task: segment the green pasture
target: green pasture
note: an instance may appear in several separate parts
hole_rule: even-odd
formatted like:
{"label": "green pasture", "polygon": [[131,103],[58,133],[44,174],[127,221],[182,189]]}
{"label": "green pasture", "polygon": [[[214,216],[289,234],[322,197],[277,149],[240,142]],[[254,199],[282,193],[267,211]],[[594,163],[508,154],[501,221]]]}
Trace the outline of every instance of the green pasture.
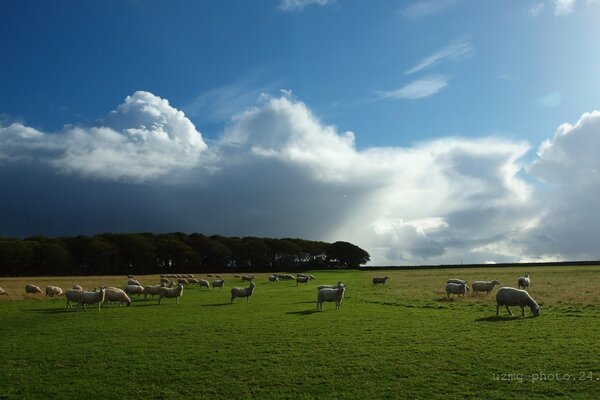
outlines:
{"label": "green pasture", "polygon": [[[247,285],[227,274],[224,290],[186,287],[179,306],[173,300],[134,300],[132,307],[89,308],[85,311],[66,310],[64,297],[53,299],[18,294],[0,298],[0,399],[79,398],[118,398],[173,399],[185,398],[268,399],[292,398],[365,399],[415,398],[436,399],[495,399],[600,398],[600,267],[531,267],[531,296],[543,306],[540,318],[520,317],[520,308],[513,308],[514,317],[508,317],[504,308],[496,318],[495,295],[447,299],[444,290],[446,278],[497,279],[505,286],[515,286],[523,268],[482,268],[397,271],[311,271],[318,279],[298,288],[291,280],[268,284],[266,274],[257,274],[255,293],[249,303],[240,298],[230,305],[230,287]],[[316,285],[336,283],[339,279],[349,284],[340,312],[332,303],[325,303],[322,312],[316,311]],[[73,278],[0,278],[0,286],[15,291],[26,283],[57,284],[67,289]],[[124,282],[123,277],[87,277],[88,286]],[[371,277],[387,275],[392,279],[384,286],[371,287]],[[157,276],[138,277],[142,283],[155,283]]]}

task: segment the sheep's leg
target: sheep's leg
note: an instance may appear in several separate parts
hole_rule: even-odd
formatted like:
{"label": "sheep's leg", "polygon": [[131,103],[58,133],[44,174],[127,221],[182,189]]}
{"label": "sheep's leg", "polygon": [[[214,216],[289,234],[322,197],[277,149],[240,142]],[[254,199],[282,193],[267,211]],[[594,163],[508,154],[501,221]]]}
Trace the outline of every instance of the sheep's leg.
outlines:
{"label": "sheep's leg", "polygon": [[496,316],[499,316],[499,310],[500,304],[497,304],[497,309]]}
{"label": "sheep's leg", "polygon": [[510,316],[514,316],[513,315],[508,305],[505,306]]}
{"label": "sheep's leg", "polygon": [[525,317],[525,311],[523,310],[525,310],[524,306],[520,306],[522,311],[522,317]]}

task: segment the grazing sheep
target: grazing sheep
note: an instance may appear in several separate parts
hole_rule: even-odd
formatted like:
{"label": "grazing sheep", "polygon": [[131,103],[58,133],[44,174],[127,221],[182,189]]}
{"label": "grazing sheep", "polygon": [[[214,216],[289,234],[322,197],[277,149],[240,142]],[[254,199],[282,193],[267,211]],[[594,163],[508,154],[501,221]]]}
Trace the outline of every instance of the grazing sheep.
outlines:
{"label": "grazing sheep", "polygon": [[213,277],[213,274],[207,274],[207,277]]}
{"label": "grazing sheep", "polygon": [[241,276],[237,274],[233,276],[236,278],[241,278]]}
{"label": "grazing sheep", "polygon": [[214,281],[213,279],[212,285],[213,289],[217,287],[222,288],[224,287],[224,282],[226,282],[222,279],[215,279]]}
{"label": "grazing sheep", "polygon": [[190,282],[185,278],[178,278],[177,280],[178,284],[187,284]]}
{"label": "grazing sheep", "polygon": [[459,279],[453,278],[447,280],[447,283],[451,283],[460,284],[467,283],[467,281]]}
{"label": "grazing sheep", "polygon": [[193,284],[199,284],[200,281],[198,279],[194,278],[187,278],[188,282],[188,283]]}
{"label": "grazing sheep", "polygon": [[106,289],[102,286],[99,291],[87,292],[89,291],[79,291],[77,302],[78,302],[77,310],[81,307],[86,311],[86,304],[98,304],[98,310],[100,310],[102,302],[104,302]]}
{"label": "grazing sheep", "polygon": [[372,286],[379,284],[385,284],[389,278],[387,275],[384,277],[373,277],[372,280]]}
{"label": "grazing sheep", "polygon": [[[122,290],[118,288],[113,287],[109,287],[105,289],[105,294],[104,303],[106,306],[110,302],[115,302],[122,303],[126,303],[129,307],[131,304],[131,300],[129,296]],[[143,289],[146,290],[147,287]]]}
{"label": "grazing sheep", "polygon": [[74,285],[72,288],[72,290],[77,290],[75,291],[79,290],[80,291],[84,289],[79,285]]}
{"label": "grazing sheep", "polygon": [[474,281],[471,286],[473,291],[473,296],[474,296],[479,292],[485,292],[489,295],[490,292],[494,289],[495,285],[500,285],[500,282],[496,280],[492,280],[494,281]]}
{"label": "grazing sheep", "polygon": [[183,277],[189,279],[193,279],[195,278],[193,274],[184,274]]}
{"label": "grazing sheep", "polygon": [[518,288],[521,289],[526,289],[529,287],[530,283],[529,273],[527,272],[526,271],[525,276],[521,277],[518,278]]}
{"label": "grazing sheep", "polygon": [[214,277],[218,279],[223,279],[221,275],[216,274]]}
{"label": "grazing sheep", "polygon": [[139,298],[141,294],[142,295],[144,291],[144,287],[143,287],[139,285],[127,285],[124,289],[125,293],[126,293],[129,295],[135,294],[139,295],[136,297]]}
{"label": "grazing sheep", "polygon": [[160,288],[159,295],[159,300],[158,304],[160,304],[163,297],[168,298],[176,298],[176,303],[179,304],[179,300],[182,295],[184,286],[181,282],[177,287],[173,288],[168,288],[164,287]]}
{"label": "grazing sheep", "polygon": [[25,292],[27,293],[34,294],[43,293],[41,289],[37,286],[31,284],[27,284],[25,287]]}
{"label": "grazing sheep", "polygon": [[307,282],[311,279],[307,276],[297,276],[296,278],[297,286],[301,283],[309,283]]}
{"label": "grazing sheep", "polygon": [[338,281],[338,283],[334,285],[321,285],[317,287],[317,290],[328,288],[332,289],[330,288],[336,289],[342,285],[343,284],[342,281]]}
{"label": "grazing sheep", "polygon": [[0,289],[0,295],[8,295],[8,294],[1,286]]}
{"label": "grazing sheep", "polygon": [[127,285],[131,285],[142,286],[139,281],[138,281],[135,279],[128,279]]}
{"label": "grazing sheep", "polygon": [[254,282],[250,282],[250,286],[246,288],[243,288],[235,287],[231,289],[231,303],[233,303],[233,300],[237,297],[246,297],[248,302],[253,293],[253,291],[255,287],[256,286]]}
{"label": "grazing sheep", "polygon": [[62,288],[61,288],[57,286],[47,286],[45,289],[45,295],[51,297],[55,297],[61,295],[63,292]]}
{"label": "grazing sheep", "polygon": [[169,279],[161,277],[160,282],[161,283],[168,284],[172,282]]}
{"label": "grazing sheep", "polygon": [[202,287],[207,287],[205,288],[210,289],[210,284],[208,280],[201,279],[200,281],[199,279],[199,286]]}
{"label": "grazing sheep", "polygon": [[336,310],[339,310],[341,306],[341,303],[343,299],[345,291],[345,286],[341,283],[337,288],[324,288],[318,291],[317,300],[317,310],[322,310],[322,302],[335,302],[336,306]]}
{"label": "grazing sheep", "polygon": [[155,295],[159,295],[160,289],[162,287],[166,287],[162,285],[157,285],[155,286],[148,286],[144,287],[142,292],[144,296],[144,300],[146,300],[149,295],[153,298]]}
{"label": "grazing sheep", "polygon": [[272,282],[277,282],[279,281],[279,277],[275,275],[270,275],[268,278],[269,281]]}
{"label": "grazing sheep", "polygon": [[540,307],[527,292],[527,291],[509,287],[503,287],[498,290],[496,297],[497,307],[496,317],[498,316],[500,306],[504,305],[511,316],[513,315],[509,307],[510,306],[520,306],[523,318],[525,315],[524,307],[528,306],[535,317],[540,316]]}
{"label": "grazing sheep", "polygon": [[280,279],[285,280],[294,280],[297,278],[293,276],[295,275],[289,274],[281,274],[279,277]]}
{"label": "grazing sheep", "polygon": [[310,280],[315,280],[315,279],[314,275],[309,274],[308,276]]}
{"label": "grazing sheep", "polygon": [[242,281],[253,281],[255,277],[252,275],[242,275],[241,278]]}
{"label": "grazing sheep", "polygon": [[446,292],[449,299],[451,293],[452,294],[457,294],[460,298],[460,294],[464,296],[467,290],[469,290],[467,284],[465,283],[447,283],[446,288]]}

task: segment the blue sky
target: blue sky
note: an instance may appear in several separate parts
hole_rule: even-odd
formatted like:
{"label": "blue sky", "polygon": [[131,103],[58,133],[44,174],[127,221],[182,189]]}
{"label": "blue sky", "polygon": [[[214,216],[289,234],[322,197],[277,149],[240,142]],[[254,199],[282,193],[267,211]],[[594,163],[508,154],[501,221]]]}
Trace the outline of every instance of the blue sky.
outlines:
{"label": "blue sky", "polygon": [[[561,155],[595,149],[595,116],[582,117],[600,108],[600,0],[471,1],[467,0],[365,1],[361,0],[185,1],[19,1],[1,2],[0,44],[3,50],[0,79],[0,174],[15,194],[3,207],[10,220],[1,235],[97,233],[106,230],[181,230],[238,235],[307,236],[312,239],[356,241],[371,252],[378,263],[423,263],[456,261],[461,258],[475,262],[596,257],[594,249],[574,244],[559,250],[543,246],[574,234],[543,225],[550,214],[564,216],[569,177],[547,176]],[[162,203],[126,201],[167,182],[178,184]],[[98,212],[69,213],[70,202],[53,192],[68,186]],[[323,197],[304,203],[288,196],[279,186],[293,178],[308,194],[321,189]],[[29,200],[28,207],[48,207],[48,212],[19,211],[20,199],[32,196],[31,187],[50,171],[44,179],[57,185],[35,192],[39,200]],[[93,194],[105,186],[118,195],[128,193],[118,204],[109,198],[95,201]],[[353,194],[355,200],[324,228],[319,224]],[[254,199],[249,206],[227,199],[228,185],[236,185],[239,196]],[[588,196],[595,174],[583,185],[568,190]],[[572,124],[572,134],[559,137],[554,134],[564,122]],[[432,174],[419,176],[395,168],[425,168]],[[259,197],[251,186],[241,189],[246,181],[275,196]],[[593,208],[586,210],[568,221],[586,221]],[[356,216],[353,207],[382,210]],[[590,155],[590,165],[578,166],[588,171],[597,167]],[[496,231],[485,228],[486,220],[497,225]],[[466,227],[482,218],[471,234]],[[465,190],[470,194],[449,206]],[[581,225],[564,223],[577,232]],[[390,193],[404,197],[395,203]],[[205,205],[208,193],[216,198]],[[172,140],[164,147],[159,138]],[[495,186],[487,186],[504,173]],[[560,142],[571,140],[581,147]]]}

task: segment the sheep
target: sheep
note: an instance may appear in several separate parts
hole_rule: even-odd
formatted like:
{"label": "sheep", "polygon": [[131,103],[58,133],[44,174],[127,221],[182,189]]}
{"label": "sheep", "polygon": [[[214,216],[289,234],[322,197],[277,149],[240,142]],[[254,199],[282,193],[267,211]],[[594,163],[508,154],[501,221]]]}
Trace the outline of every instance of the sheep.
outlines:
{"label": "sheep", "polygon": [[484,291],[489,295],[490,292],[494,289],[495,285],[500,285],[500,282],[496,280],[492,280],[494,281],[474,281],[471,286],[473,291],[473,296],[475,296],[479,291],[484,292]]}
{"label": "sheep", "polygon": [[182,295],[184,286],[184,284],[180,283],[177,287],[173,288],[168,288],[164,287],[160,288],[159,293],[159,299],[158,304],[160,304],[163,297],[168,298],[176,298],[176,303],[179,304],[179,300]]}
{"label": "sheep", "polygon": [[296,286],[299,286],[300,283],[308,283],[310,279],[308,276],[297,276],[296,281],[297,282]]}
{"label": "sheep", "polygon": [[253,281],[255,277],[252,275],[242,275],[241,278],[242,281]]}
{"label": "sheep", "polygon": [[213,289],[217,287],[222,288],[224,287],[224,282],[226,282],[222,279],[215,279],[214,281],[213,279],[212,285]]}
{"label": "sheep", "polygon": [[216,274],[214,277],[218,279],[223,279],[221,275]]}
{"label": "sheep", "polygon": [[157,285],[155,286],[148,286],[144,287],[142,292],[144,296],[144,300],[146,300],[148,296],[149,295],[153,297],[155,295],[159,295],[160,288],[166,286],[161,285]]}
{"label": "sheep", "polygon": [[47,286],[45,289],[45,295],[51,297],[55,297],[61,295],[63,292],[62,288],[61,288],[57,286]]}
{"label": "sheep", "polygon": [[196,277],[192,274],[184,274],[183,277],[189,279],[193,279]]}
{"label": "sheep", "polygon": [[231,303],[233,303],[233,300],[237,297],[246,297],[248,302],[253,293],[253,291],[255,287],[256,286],[254,282],[250,282],[250,286],[246,288],[243,288],[235,287],[231,289]]}
{"label": "sheep", "polygon": [[135,276],[131,275],[128,275],[128,279],[134,279],[135,280],[136,279]]}
{"label": "sheep", "polygon": [[194,284],[199,284],[200,281],[198,279],[194,278],[187,278],[188,282],[188,283],[192,284],[196,283]]}
{"label": "sheep", "polygon": [[210,284],[208,280],[201,279],[200,281],[199,279],[199,286],[202,287],[207,287],[205,288],[210,289]]}
{"label": "sheep", "polygon": [[297,278],[290,274],[281,274],[279,277],[280,279],[285,280],[294,280]]}
{"label": "sheep", "polygon": [[207,274],[207,277],[213,277],[213,274]]}
{"label": "sheep", "polygon": [[526,289],[529,287],[530,283],[529,273],[527,272],[526,271],[525,276],[521,277],[518,278],[518,288],[521,289],[521,288],[525,290]]}
{"label": "sheep", "polygon": [[79,297],[83,292],[84,291],[80,290],[71,289],[64,292],[65,298],[66,296],[67,301],[66,305],[67,309],[71,308],[71,302],[75,302],[78,303],[79,301]]}
{"label": "sheep", "polygon": [[372,280],[372,286],[374,286],[378,284],[384,284],[385,286],[386,281],[390,279],[389,278],[387,275],[384,277],[373,277]]}
{"label": "sheep", "polygon": [[341,303],[343,299],[345,291],[345,286],[341,282],[337,288],[324,288],[318,291],[317,300],[317,310],[322,310],[322,302],[336,302],[336,310],[339,310],[341,306]]}
{"label": "sheep", "polygon": [[127,285],[131,285],[142,286],[139,281],[138,281],[135,279],[128,279]]}
{"label": "sheep", "polygon": [[86,304],[98,304],[98,310],[100,310],[102,302],[104,302],[106,289],[102,286],[99,291],[95,291],[91,292],[87,291],[79,291],[77,298],[78,305],[77,308],[78,310],[81,306],[86,311]]}
{"label": "sheep", "polygon": [[308,276],[310,280],[315,280],[315,279],[314,275],[309,274]]}
{"label": "sheep", "polygon": [[34,294],[43,293],[41,289],[37,286],[31,284],[27,284],[25,287],[25,292],[27,293]]}
{"label": "sheep", "polygon": [[187,284],[190,282],[185,278],[178,278],[177,280],[178,284]]}
{"label": "sheep", "polygon": [[268,278],[269,281],[272,282],[277,282],[279,281],[279,277],[275,275],[270,275]]}
{"label": "sheep", "polygon": [[[126,303],[128,307],[131,305],[131,300],[129,296],[122,290],[114,287],[110,287],[105,289],[105,295],[104,304],[108,305],[107,302],[113,302]],[[147,287],[143,289],[146,290]]]}
{"label": "sheep", "polygon": [[237,275],[234,275],[235,278],[241,278],[241,275],[235,274]]}
{"label": "sheep", "polygon": [[169,279],[162,277],[160,279],[160,283],[169,284],[171,281]]}
{"label": "sheep", "polygon": [[469,290],[468,287],[467,282],[459,284],[460,283],[447,283],[446,288],[446,292],[449,299],[450,295],[451,294],[456,294],[460,297],[461,293],[464,296],[467,290]]}
{"label": "sheep", "polygon": [[1,286],[0,288],[0,296],[3,295],[8,295],[8,294]]}
{"label": "sheep", "polygon": [[137,297],[139,298],[141,294],[143,294],[144,289],[145,288],[139,285],[127,285],[124,289],[125,293],[126,293],[129,295],[135,294],[139,295]]}
{"label": "sheep", "polygon": [[342,281],[338,281],[338,283],[334,285],[321,285],[317,287],[317,290],[328,288],[332,289],[330,288],[336,289],[342,285]]}
{"label": "sheep", "polygon": [[513,315],[509,307],[510,306],[520,306],[522,313],[522,317],[525,317],[524,307],[528,306],[535,317],[540,316],[540,307],[528,293],[527,291],[509,287],[503,287],[498,290],[496,297],[497,307],[496,317],[498,316],[500,306],[504,305],[511,316]]}
{"label": "sheep", "polygon": [[76,291],[80,291],[84,289],[79,285],[74,285],[71,289]]}
{"label": "sheep", "polygon": [[447,283],[451,283],[460,284],[467,283],[467,281],[455,278],[452,278],[447,280]]}

